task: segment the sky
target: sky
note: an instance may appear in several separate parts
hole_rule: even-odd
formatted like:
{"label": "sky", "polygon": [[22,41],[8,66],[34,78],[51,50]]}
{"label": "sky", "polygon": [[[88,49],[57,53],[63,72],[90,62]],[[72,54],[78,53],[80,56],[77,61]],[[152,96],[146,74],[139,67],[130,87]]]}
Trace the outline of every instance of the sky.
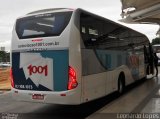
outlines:
{"label": "sky", "polygon": [[[112,20],[118,22],[121,18],[120,13],[121,15],[121,5],[122,7],[120,0],[74,0],[0,0],[0,47],[6,47],[6,51],[9,51],[10,49],[10,45],[12,34],[13,27],[16,20],[16,18],[17,18],[26,14],[30,12],[42,9],[53,8],[82,8],[86,10],[96,14]],[[143,33],[151,40],[157,36],[155,35],[159,27],[155,25],[147,25],[139,24],[141,25],[125,24],[123,22],[123,25],[125,25],[131,28]]]}

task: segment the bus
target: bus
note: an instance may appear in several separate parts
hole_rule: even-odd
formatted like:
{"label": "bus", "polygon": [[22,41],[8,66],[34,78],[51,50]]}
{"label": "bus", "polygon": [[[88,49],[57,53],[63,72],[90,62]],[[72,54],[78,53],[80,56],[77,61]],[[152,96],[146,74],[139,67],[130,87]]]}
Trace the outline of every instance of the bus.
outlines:
{"label": "bus", "polygon": [[88,102],[107,95],[113,92],[118,91],[120,95],[124,90],[126,86],[138,80],[146,77],[146,75],[152,73],[153,66],[149,61],[152,57],[152,49],[148,39],[145,35],[136,31],[105,18],[94,14],[80,8],[76,9],[66,8],[57,8],[55,9],[47,9],[31,12],[17,19],[13,29],[11,45],[11,84],[12,88],[11,90],[13,98],[19,101],[23,101],[72,105],[76,105]]}

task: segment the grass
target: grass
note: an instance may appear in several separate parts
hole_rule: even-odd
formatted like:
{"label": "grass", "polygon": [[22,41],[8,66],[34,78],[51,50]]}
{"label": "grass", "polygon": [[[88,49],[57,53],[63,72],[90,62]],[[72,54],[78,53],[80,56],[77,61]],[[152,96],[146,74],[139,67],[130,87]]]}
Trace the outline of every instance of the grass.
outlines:
{"label": "grass", "polygon": [[2,68],[4,69],[1,68],[0,71],[0,90],[7,90],[11,89],[10,76],[10,68],[4,68],[6,69]]}

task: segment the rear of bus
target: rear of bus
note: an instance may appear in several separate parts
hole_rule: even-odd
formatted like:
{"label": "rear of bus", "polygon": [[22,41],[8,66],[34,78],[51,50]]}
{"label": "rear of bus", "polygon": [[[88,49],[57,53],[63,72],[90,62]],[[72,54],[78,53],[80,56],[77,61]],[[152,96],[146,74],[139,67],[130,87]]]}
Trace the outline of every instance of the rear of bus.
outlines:
{"label": "rear of bus", "polygon": [[[80,65],[80,53],[78,49],[72,50],[69,46],[79,46],[76,44],[74,44],[70,41],[75,40],[72,36],[71,29],[76,33],[76,28],[72,22],[74,18],[71,16],[74,16],[74,11],[70,9],[56,9],[54,10],[47,10],[34,12],[27,15],[23,17],[17,19],[13,32],[11,47],[11,63],[12,61],[11,75],[12,95],[16,100],[25,101],[61,104],[80,104],[81,91],[80,82],[81,82],[80,73],[78,68]],[[74,52],[77,56],[74,57],[70,54]],[[77,41],[73,43],[78,43]]]}

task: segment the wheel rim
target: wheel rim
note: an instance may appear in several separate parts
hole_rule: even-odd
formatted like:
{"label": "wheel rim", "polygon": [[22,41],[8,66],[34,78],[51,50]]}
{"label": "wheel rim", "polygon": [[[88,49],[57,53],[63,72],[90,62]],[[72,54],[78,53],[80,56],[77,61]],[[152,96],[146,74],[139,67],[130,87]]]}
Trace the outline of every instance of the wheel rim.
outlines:
{"label": "wheel rim", "polygon": [[122,93],[123,91],[123,85],[121,80],[119,83],[119,93]]}

